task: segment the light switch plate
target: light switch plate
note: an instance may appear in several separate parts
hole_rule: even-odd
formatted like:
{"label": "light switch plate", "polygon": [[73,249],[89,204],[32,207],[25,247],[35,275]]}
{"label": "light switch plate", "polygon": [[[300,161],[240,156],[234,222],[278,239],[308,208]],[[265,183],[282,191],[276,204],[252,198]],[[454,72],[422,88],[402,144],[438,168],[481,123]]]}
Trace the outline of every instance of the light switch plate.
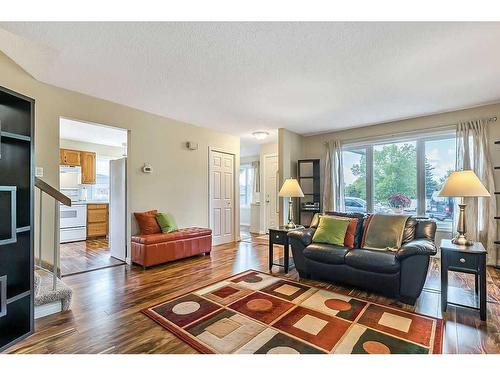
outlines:
{"label": "light switch plate", "polygon": [[43,177],[44,173],[44,171],[43,167],[36,167],[35,170],[35,176],[39,178]]}

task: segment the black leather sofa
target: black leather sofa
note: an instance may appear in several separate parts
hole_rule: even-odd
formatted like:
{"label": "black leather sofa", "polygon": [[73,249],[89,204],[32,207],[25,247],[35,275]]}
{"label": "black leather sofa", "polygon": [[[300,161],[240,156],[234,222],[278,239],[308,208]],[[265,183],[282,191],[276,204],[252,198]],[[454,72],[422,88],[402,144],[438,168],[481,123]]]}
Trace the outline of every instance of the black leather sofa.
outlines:
{"label": "black leather sofa", "polygon": [[354,249],[322,243],[313,243],[312,239],[319,221],[318,217],[314,218],[309,228],[295,230],[288,233],[293,255],[295,266],[301,278],[309,278],[341,283],[376,292],[401,301],[413,305],[421,293],[427,274],[430,256],[435,255],[437,251],[434,241],[436,229],[436,224],[433,220],[425,219],[409,218],[405,227],[402,246],[397,252],[360,249],[364,222],[366,215],[332,212],[328,214],[359,218],[356,230]]}

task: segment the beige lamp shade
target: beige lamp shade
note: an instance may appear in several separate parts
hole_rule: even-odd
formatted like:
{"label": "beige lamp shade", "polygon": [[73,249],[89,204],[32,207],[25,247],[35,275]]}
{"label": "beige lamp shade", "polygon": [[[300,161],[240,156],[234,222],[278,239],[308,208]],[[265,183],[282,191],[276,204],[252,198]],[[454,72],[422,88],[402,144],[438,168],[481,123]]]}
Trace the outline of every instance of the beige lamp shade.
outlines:
{"label": "beige lamp shade", "polygon": [[279,192],[279,196],[282,197],[304,197],[304,195],[300,186],[297,180],[295,179],[286,179],[284,183]]}
{"label": "beige lamp shade", "polygon": [[462,171],[456,171],[451,173],[439,194],[442,197],[490,197],[490,194],[481,182],[475,173],[471,170],[466,170]]}

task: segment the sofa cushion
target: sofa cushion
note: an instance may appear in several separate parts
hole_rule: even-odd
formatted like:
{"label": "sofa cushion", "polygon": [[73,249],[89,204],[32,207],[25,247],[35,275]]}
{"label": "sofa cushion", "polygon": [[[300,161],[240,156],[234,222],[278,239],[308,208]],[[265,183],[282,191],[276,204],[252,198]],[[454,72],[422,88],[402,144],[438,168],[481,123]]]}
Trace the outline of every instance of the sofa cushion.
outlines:
{"label": "sofa cushion", "polygon": [[205,228],[191,227],[193,228],[187,228],[172,232],[168,233],[162,233],[143,235],[138,235],[132,236],[132,242],[149,245],[150,244],[154,244],[166,242],[175,241],[192,238],[199,237],[207,236],[211,235],[212,231],[211,229]]}
{"label": "sofa cushion", "polygon": [[396,258],[396,253],[389,251],[372,250],[362,249],[354,249],[345,254],[345,264],[358,269],[380,273],[396,273],[400,270],[400,266],[399,262]]}
{"label": "sofa cushion", "polygon": [[346,247],[320,243],[312,243],[304,249],[303,254],[306,258],[322,263],[333,264],[344,264],[344,258],[349,249]]}

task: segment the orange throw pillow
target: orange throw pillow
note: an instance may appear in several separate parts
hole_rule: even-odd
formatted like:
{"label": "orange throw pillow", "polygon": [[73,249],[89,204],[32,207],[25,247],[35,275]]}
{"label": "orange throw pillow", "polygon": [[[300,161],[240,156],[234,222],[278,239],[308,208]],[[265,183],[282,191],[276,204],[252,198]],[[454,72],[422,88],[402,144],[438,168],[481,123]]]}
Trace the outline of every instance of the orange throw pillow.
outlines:
{"label": "orange throw pillow", "polygon": [[358,218],[350,218],[350,223],[347,229],[344,241],[344,245],[350,249],[354,248],[356,230],[358,222]]}
{"label": "orange throw pillow", "polygon": [[139,212],[133,213],[139,225],[141,234],[151,234],[160,233],[161,229],[156,220],[157,209],[145,212]]}

